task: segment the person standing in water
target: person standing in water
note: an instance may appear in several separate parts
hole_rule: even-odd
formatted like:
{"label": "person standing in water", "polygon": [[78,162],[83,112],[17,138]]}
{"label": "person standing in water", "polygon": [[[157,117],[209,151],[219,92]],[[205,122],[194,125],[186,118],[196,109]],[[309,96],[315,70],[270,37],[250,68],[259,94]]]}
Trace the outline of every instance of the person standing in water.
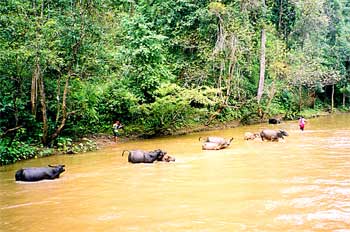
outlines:
{"label": "person standing in water", "polygon": [[306,121],[302,115],[299,119],[298,124],[299,122],[299,127],[301,131],[304,131],[304,129]]}
{"label": "person standing in water", "polygon": [[120,121],[117,120],[113,125],[113,132],[114,138],[114,142],[117,142],[118,138],[120,134],[119,133],[119,129],[123,128],[123,127],[120,122]]}

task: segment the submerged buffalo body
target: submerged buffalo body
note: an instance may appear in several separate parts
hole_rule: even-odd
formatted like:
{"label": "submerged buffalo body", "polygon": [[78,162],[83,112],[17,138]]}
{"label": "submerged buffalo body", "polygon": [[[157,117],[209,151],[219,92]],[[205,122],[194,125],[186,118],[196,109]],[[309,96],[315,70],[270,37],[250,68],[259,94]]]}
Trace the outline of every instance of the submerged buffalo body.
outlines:
{"label": "submerged buffalo body", "polygon": [[205,150],[218,150],[223,149],[229,146],[228,144],[224,144],[212,142],[204,142],[202,145],[202,149]]}
{"label": "submerged buffalo body", "polygon": [[260,133],[245,132],[244,136],[244,140],[253,140],[260,139]]}
{"label": "submerged buffalo body", "polygon": [[23,168],[21,169],[16,172],[15,177],[16,181],[38,181],[46,179],[53,179],[58,178],[61,173],[65,171],[64,166],[65,168],[65,165],[61,165],[53,166],[49,165],[48,167],[43,167]]}
{"label": "submerged buffalo body", "polygon": [[[204,142],[215,143],[220,144],[224,144],[228,146],[232,142],[233,138],[229,139],[227,139],[220,137],[212,136],[207,137],[204,141]],[[201,137],[198,139],[201,140]]]}
{"label": "submerged buffalo body", "polygon": [[[220,137],[210,136],[206,138],[204,143],[202,145],[202,149],[205,150],[218,150],[223,149],[229,146],[231,143],[233,139],[234,138],[228,139],[222,138]],[[201,139],[200,137],[199,140]]]}
{"label": "submerged buffalo body", "polygon": [[128,162],[133,163],[152,163],[156,161],[162,161],[166,162],[175,161],[175,158],[172,157],[168,155],[166,151],[163,151],[159,149],[152,151],[134,150],[128,151],[129,150],[124,150],[122,154],[123,157],[125,151],[127,151],[129,152],[128,158]]}
{"label": "submerged buffalo body", "polygon": [[277,124],[281,123],[281,120],[276,118],[270,118],[268,121],[269,124]]}
{"label": "submerged buffalo body", "polygon": [[266,138],[266,140],[275,141],[279,141],[279,137],[280,138],[284,139],[284,136],[288,136],[288,133],[285,131],[281,129],[282,130],[277,130],[265,129],[261,131],[260,136],[263,142]]}

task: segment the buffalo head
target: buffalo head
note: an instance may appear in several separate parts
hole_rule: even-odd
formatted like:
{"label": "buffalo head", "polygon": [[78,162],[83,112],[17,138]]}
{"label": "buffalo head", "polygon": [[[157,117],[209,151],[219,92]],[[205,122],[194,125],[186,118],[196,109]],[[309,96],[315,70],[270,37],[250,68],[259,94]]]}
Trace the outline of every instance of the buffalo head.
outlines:
{"label": "buffalo head", "polygon": [[175,160],[175,158],[169,155],[165,154],[162,159],[161,161],[168,162],[174,162]]}
{"label": "buffalo head", "polygon": [[149,153],[152,153],[152,156],[156,157],[157,162],[158,161],[162,161],[163,157],[168,153],[165,151],[160,150],[162,149],[157,149]]}
{"label": "buffalo head", "polygon": [[168,155],[166,151],[162,151],[161,149],[156,149],[158,150],[155,150],[151,153],[155,153],[157,157],[158,158],[155,160],[160,161],[168,162],[175,161],[175,158],[169,155]]}
{"label": "buffalo head", "polygon": [[64,167],[66,166],[64,165],[60,165],[62,164],[58,165],[52,166],[54,165],[49,165],[47,166],[54,169],[59,173],[61,173],[65,171]]}
{"label": "buffalo head", "polygon": [[288,136],[289,135],[285,130],[281,129],[280,128],[279,133],[283,136],[281,137],[285,136]]}

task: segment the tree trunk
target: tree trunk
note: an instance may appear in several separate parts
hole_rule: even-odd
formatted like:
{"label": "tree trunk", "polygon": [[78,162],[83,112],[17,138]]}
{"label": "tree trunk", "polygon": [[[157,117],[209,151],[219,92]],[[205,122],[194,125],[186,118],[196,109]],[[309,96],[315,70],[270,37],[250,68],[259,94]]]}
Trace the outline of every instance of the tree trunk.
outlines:
{"label": "tree trunk", "polygon": [[299,113],[302,109],[302,85],[300,85],[299,88]]}
{"label": "tree trunk", "polygon": [[43,124],[42,129],[43,134],[42,137],[42,142],[44,146],[47,146],[48,144],[48,128],[47,111],[46,98],[44,86],[44,82],[42,74],[40,74],[38,81],[39,92],[40,94],[40,99],[42,115]]}
{"label": "tree trunk", "polygon": [[[265,71],[265,58],[266,50],[266,35],[264,23],[266,15],[266,7],[265,0],[262,0],[262,13],[263,17],[261,33],[261,42],[260,61],[260,67],[259,84],[257,94],[257,101],[259,105],[262,97],[264,89]],[[258,110],[261,111],[261,109]]]}
{"label": "tree trunk", "polygon": [[132,0],[128,2],[130,2],[130,14],[129,14],[131,18],[134,14],[135,8],[135,2],[136,1]]}
{"label": "tree trunk", "polygon": [[257,95],[257,100],[259,104],[263,93],[264,88],[265,70],[265,54],[266,38],[265,29],[263,28],[261,32],[261,46],[260,63],[260,68],[259,85]]}
{"label": "tree trunk", "polygon": [[217,116],[218,115],[219,115],[226,106],[224,105],[220,105],[214,114],[211,115],[209,119],[205,125],[208,126]]}
{"label": "tree trunk", "polygon": [[268,96],[268,100],[266,105],[266,109],[269,109],[273,99],[276,93],[275,82],[273,81],[270,88]]}
{"label": "tree trunk", "polygon": [[312,94],[313,104],[313,109],[315,109],[316,105],[316,94],[315,89]]}
{"label": "tree trunk", "polygon": [[40,18],[37,18],[36,2],[34,0],[32,5],[35,17],[37,22],[36,23],[36,35],[35,33],[36,41],[35,47],[36,51],[35,60],[35,65],[32,77],[31,90],[31,107],[32,113],[35,117],[36,115],[37,104],[38,90],[38,78],[39,80],[41,70],[40,69],[40,45],[39,40],[40,42],[40,35],[39,37],[40,32],[40,28],[42,24],[44,5],[44,0],[43,3],[42,1]]}
{"label": "tree trunk", "polygon": [[282,22],[283,8],[283,0],[280,0],[280,4],[279,15],[278,27],[278,31],[280,31],[282,27]]}
{"label": "tree trunk", "polygon": [[335,86],[333,83],[332,87],[331,100],[331,112],[333,112],[334,108],[334,98]]}
{"label": "tree trunk", "polygon": [[38,92],[37,92],[38,90],[37,85],[38,81],[38,77],[40,74],[39,68],[40,70],[39,62],[39,58],[37,53],[37,57],[35,59],[35,65],[32,77],[31,90],[31,107],[32,113],[35,117],[36,113],[36,103]]}
{"label": "tree trunk", "polygon": [[61,88],[60,84],[61,86],[60,79],[61,81],[61,76],[59,76],[57,80],[57,90],[56,94],[57,106],[56,118],[56,122],[57,124],[60,117],[60,96]]}
{"label": "tree trunk", "polygon": [[65,85],[62,98],[62,118],[60,126],[56,129],[56,131],[52,134],[50,138],[50,142],[58,137],[58,136],[61,132],[64,127],[67,120],[68,115],[67,110],[67,98],[69,86],[69,81],[71,74],[72,76],[72,71],[69,71],[65,84]]}
{"label": "tree trunk", "polygon": [[228,79],[226,83],[226,96],[225,105],[228,105],[230,94],[231,96],[231,87],[234,76],[234,72],[236,63],[237,62],[236,55],[236,50],[237,40],[234,34],[232,34],[230,44],[230,55],[228,71]]}
{"label": "tree trunk", "polygon": [[[32,105],[32,111],[35,116],[36,112],[36,107],[37,89],[39,90],[41,107],[42,119],[43,124],[42,127],[42,144],[47,147],[48,139],[48,127],[49,129],[48,123],[47,112],[46,97],[44,83],[44,79],[42,69],[40,63],[40,38],[42,23],[43,25],[44,5],[45,1],[42,1],[40,8],[41,14],[40,12],[40,16],[37,20],[36,37],[36,49],[35,66],[33,75],[32,80],[32,91],[31,95]],[[35,5],[34,3],[34,7],[36,7]]]}
{"label": "tree trunk", "polygon": [[221,100],[223,99],[222,86],[222,82],[224,70],[224,61],[221,61],[220,66],[220,72],[218,82],[218,87],[220,91],[219,92],[219,96]]}

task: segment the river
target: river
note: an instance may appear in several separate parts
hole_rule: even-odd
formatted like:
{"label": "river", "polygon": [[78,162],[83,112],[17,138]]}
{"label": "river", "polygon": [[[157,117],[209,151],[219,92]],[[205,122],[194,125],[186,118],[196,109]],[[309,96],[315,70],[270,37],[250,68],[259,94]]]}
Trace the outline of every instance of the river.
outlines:
{"label": "river", "polygon": [[[30,231],[43,231],[58,232],[67,231],[102,232],[187,231],[333,231],[341,232],[350,231],[350,114],[336,114],[307,120],[305,131],[299,131],[297,121],[289,121],[276,125],[262,124],[176,136],[125,142],[111,145],[95,152],[73,155],[60,155],[20,162],[13,165],[0,167],[0,231],[9,232]],[[15,182],[14,177],[15,171],[23,167],[45,166],[49,164],[66,164],[66,170],[59,179],[31,183]],[[175,163],[129,164],[126,156],[121,156],[123,149],[137,149],[152,150],[161,148],[177,158]],[[257,132],[264,128],[283,128],[289,133],[284,142],[261,142],[247,141],[243,139],[244,131]],[[197,138],[211,135],[235,138],[230,147],[217,151],[203,151]]]}

